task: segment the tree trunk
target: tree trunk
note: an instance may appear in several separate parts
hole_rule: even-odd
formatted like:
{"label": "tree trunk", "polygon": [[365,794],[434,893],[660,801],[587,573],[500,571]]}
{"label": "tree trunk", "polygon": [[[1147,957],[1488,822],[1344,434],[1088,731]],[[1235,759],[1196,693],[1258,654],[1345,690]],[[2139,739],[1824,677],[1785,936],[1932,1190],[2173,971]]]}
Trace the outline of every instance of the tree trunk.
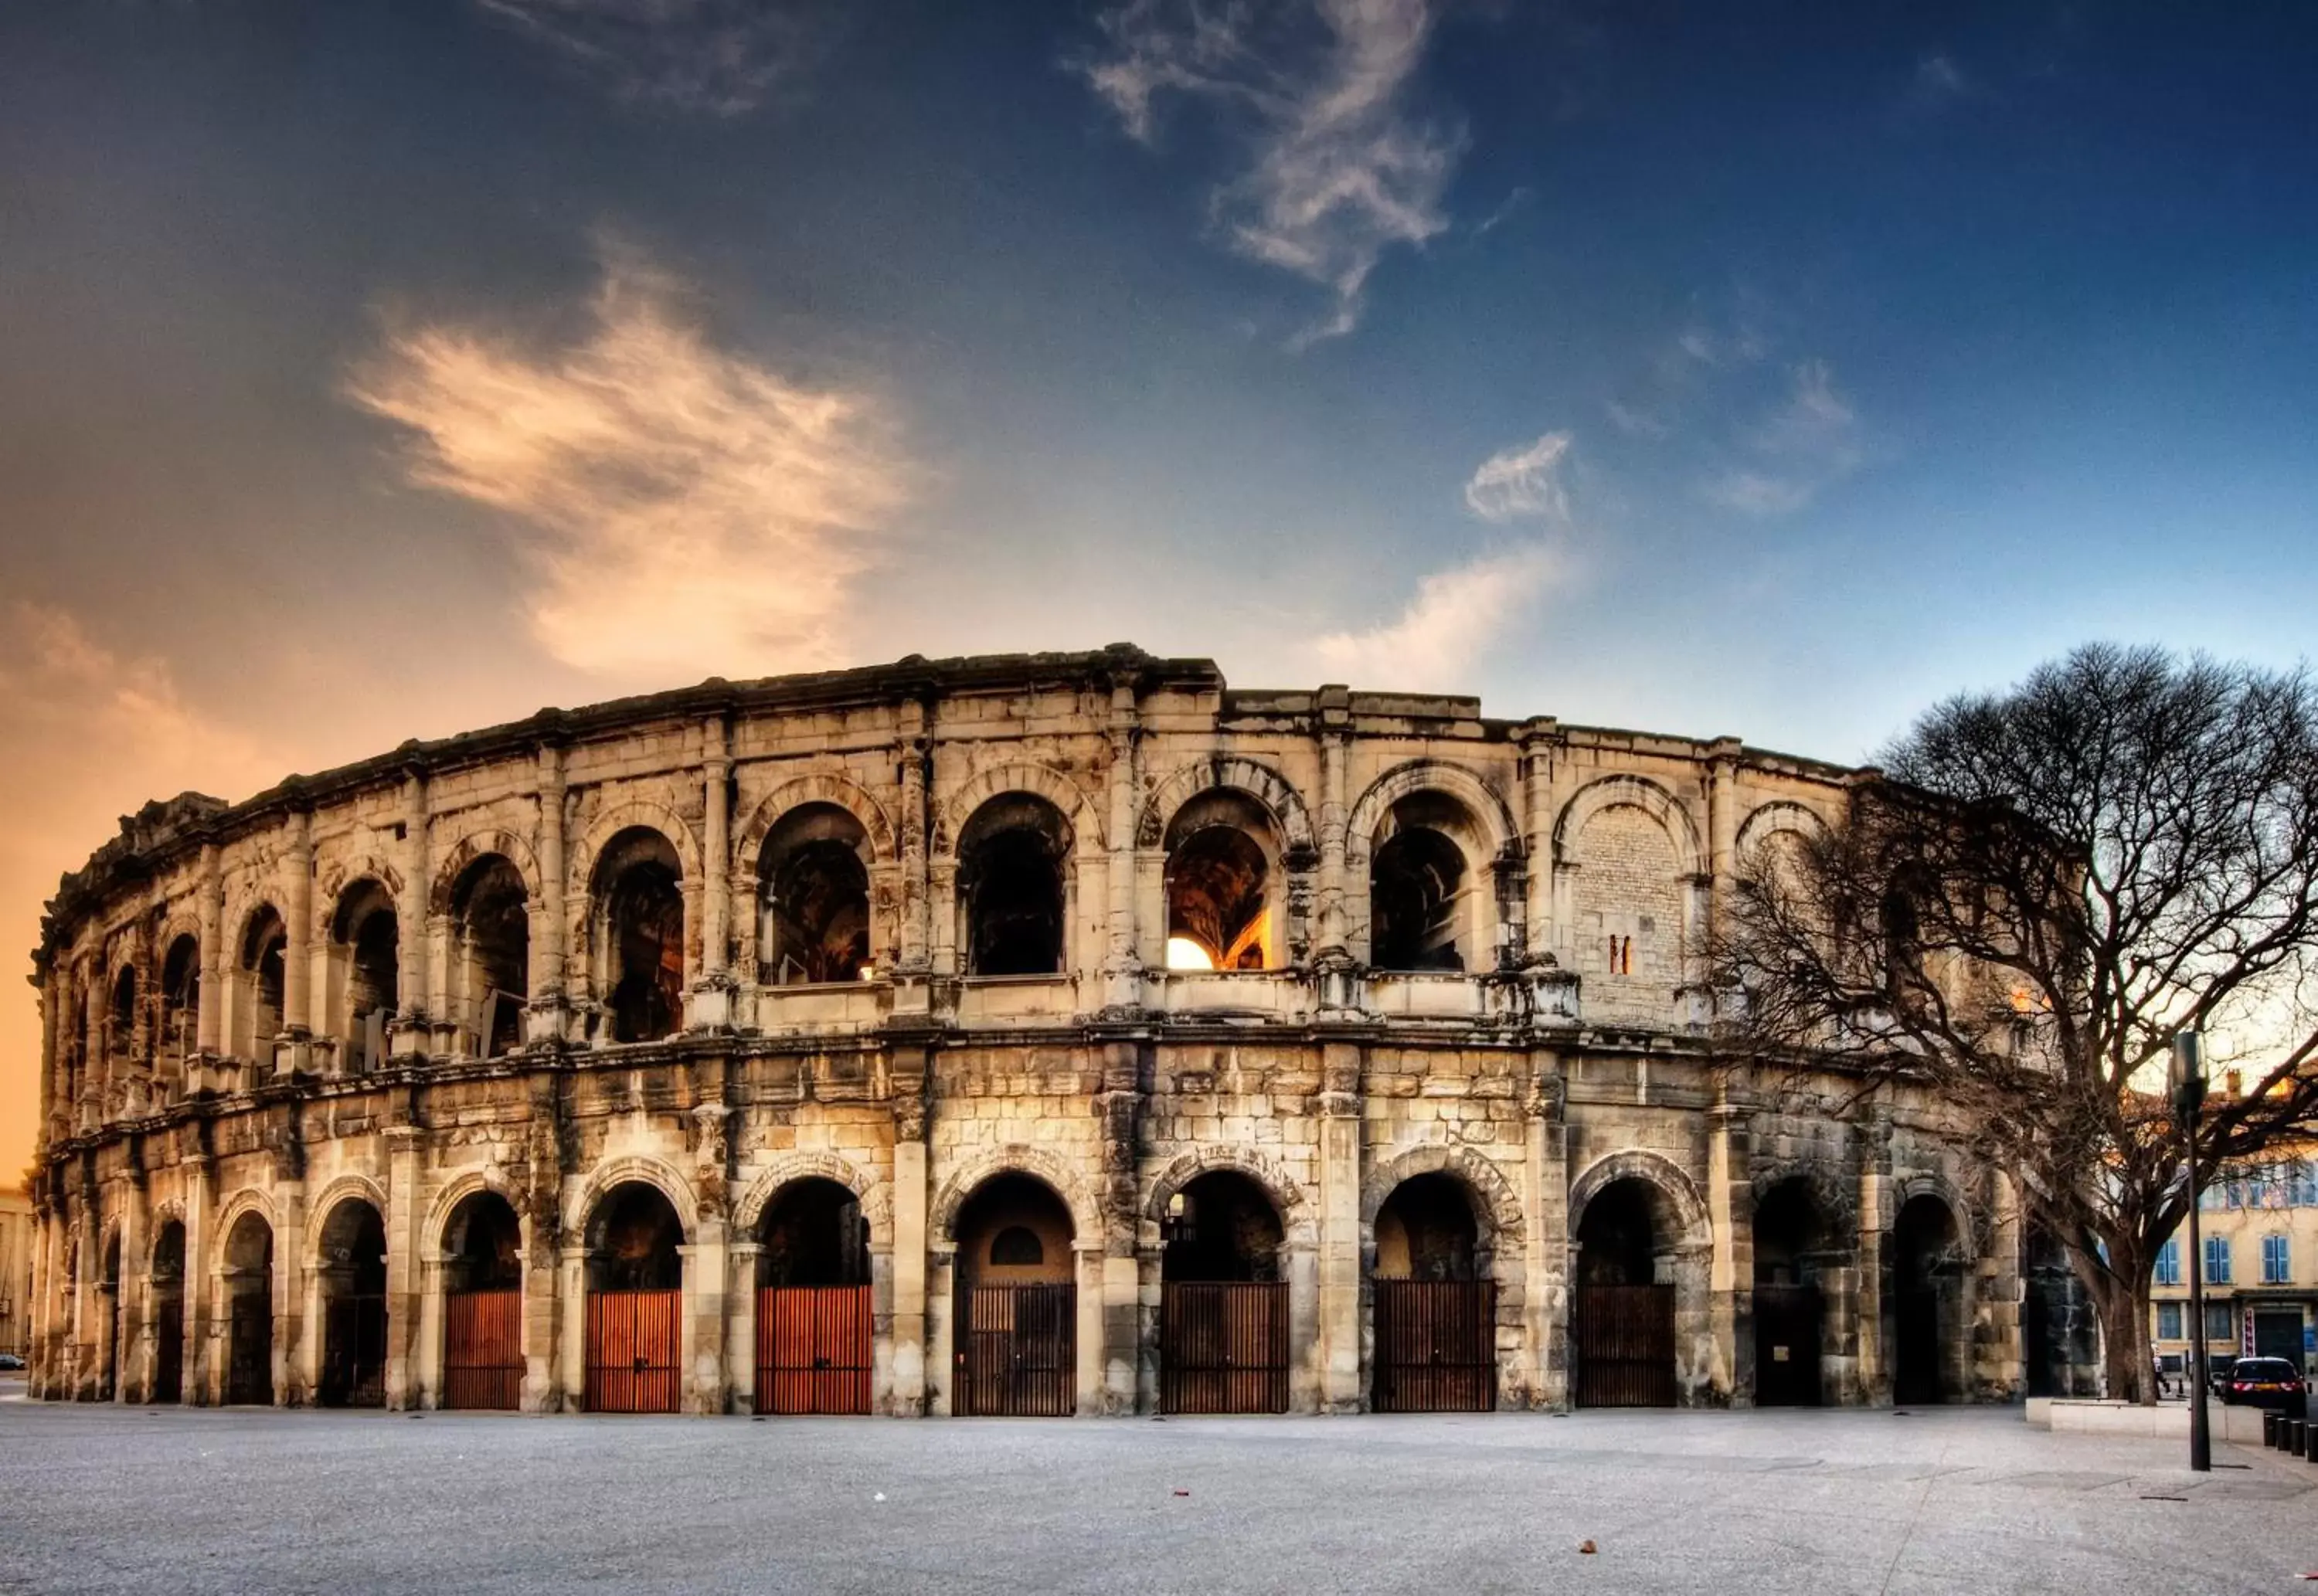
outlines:
{"label": "tree trunk", "polygon": [[2157,1399],[2150,1331],[2150,1287],[2145,1271],[2131,1278],[2132,1285],[2112,1284],[2108,1289],[2094,1291],[2093,1300],[2100,1320],[2108,1397],[2153,1406]]}

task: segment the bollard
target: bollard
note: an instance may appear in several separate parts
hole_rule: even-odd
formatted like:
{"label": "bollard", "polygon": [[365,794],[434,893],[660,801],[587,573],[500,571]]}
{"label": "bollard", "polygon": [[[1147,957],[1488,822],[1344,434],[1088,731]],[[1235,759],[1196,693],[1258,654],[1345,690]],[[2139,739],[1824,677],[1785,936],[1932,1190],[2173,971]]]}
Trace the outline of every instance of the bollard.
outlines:
{"label": "bollard", "polygon": [[2313,1425],[2306,1421],[2298,1421],[2296,1426],[2302,1437],[2303,1448],[2298,1455],[2307,1458],[2318,1458],[2318,1425]]}
{"label": "bollard", "polygon": [[2279,1433],[2284,1415],[2274,1412],[2265,1411],[2262,1416],[2262,1434],[2263,1443],[2266,1448],[2276,1449],[2280,1448],[2282,1444]]}
{"label": "bollard", "polygon": [[2287,1419],[2281,1421],[2282,1445],[2284,1449],[2296,1456],[2305,1456],[2305,1435],[2307,1426],[2304,1421]]}

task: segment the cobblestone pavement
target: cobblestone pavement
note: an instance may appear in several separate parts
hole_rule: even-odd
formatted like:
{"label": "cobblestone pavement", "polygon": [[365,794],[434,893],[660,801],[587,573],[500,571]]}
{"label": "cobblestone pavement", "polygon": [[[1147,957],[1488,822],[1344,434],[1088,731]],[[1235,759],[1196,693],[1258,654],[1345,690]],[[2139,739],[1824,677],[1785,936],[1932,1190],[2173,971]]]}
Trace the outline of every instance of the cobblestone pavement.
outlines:
{"label": "cobblestone pavement", "polygon": [[2318,1467],[2233,1446],[2209,1477],[2187,1473],[2179,1444],[2032,1432],[2011,1410],[1675,1413],[1076,1421],[583,1419],[102,1408],[9,1402],[0,1391],[0,1591],[13,1592],[1679,1592],[2203,1593],[2285,1590],[2318,1565]]}

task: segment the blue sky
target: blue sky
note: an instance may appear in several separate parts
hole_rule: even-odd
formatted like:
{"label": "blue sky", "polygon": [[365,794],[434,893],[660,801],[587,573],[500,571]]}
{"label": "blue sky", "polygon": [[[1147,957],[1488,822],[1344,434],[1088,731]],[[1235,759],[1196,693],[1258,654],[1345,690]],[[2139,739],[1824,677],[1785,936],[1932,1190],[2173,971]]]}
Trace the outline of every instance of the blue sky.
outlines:
{"label": "blue sky", "polygon": [[280,776],[536,709],[696,679],[927,654],[1136,642],[1216,658],[1242,686],[1353,685],[1481,692],[1488,711],[1719,736],[1855,760],[1945,692],[2000,683],[2087,637],[2151,640],[2284,664],[2303,656],[2318,577],[2318,13],[2305,6],[1463,4],[1408,0],[947,4],[929,0],[463,0],[351,5],[262,0],[27,0],[0,11],[0,754],[43,776],[0,802],[0,914],[22,946],[53,877],[141,798],[196,785],[238,796]]}

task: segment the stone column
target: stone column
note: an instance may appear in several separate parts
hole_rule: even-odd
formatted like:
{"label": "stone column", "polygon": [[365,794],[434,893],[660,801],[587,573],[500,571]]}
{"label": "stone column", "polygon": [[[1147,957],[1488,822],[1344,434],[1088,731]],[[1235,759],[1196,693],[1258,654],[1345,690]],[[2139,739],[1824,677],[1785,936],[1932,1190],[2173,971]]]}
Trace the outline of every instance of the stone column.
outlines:
{"label": "stone column", "polygon": [[1568,1130],[1560,1061],[1556,1054],[1533,1054],[1532,1084],[1524,1106],[1525,1157],[1523,1202],[1530,1219],[1527,1235],[1528,1331],[1535,1367],[1535,1405],[1559,1412],[1570,1406],[1568,1335],[1571,1252],[1568,1222]]}
{"label": "stone column", "polygon": [[897,1415],[918,1415],[927,1411],[929,1376],[929,1117],[926,1096],[927,1051],[922,1045],[895,1045],[893,1071],[894,1144],[890,1384],[879,1411]]}
{"label": "stone column", "polygon": [[914,699],[898,705],[894,759],[900,798],[897,813],[899,861],[898,912],[892,954],[896,1012],[924,1012],[930,999],[925,982],[932,969],[931,890],[929,874],[928,795],[930,743],[926,735],[926,706]]}
{"label": "stone column", "polygon": [[414,766],[407,770],[402,783],[400,861],[403,879],[397,910],[399,1011],[391,1028],[390,1053],[397,1058],[409,1058],[429,1051],[428,1023],[437,1003],[433,987],[428,932],[432,892],[428,828],[429,792],[425,770]]}
{"label": "stone column", "polygon": [[38,1146],[44,1151],[56,1130],[55,1116],[66,1088],[61,1085],[60,1050],[64,1029],[58,1022],[65,1002],[62,975],[44,949],[39,956],[40,1003],[41,1031],[40,1062]]}
{"label": "stone column", "polygon": [[1883,1233],[1890,1228],[1891,1123],[1889,1108],[1879,1101],[1870,1108],[1859,1142],[1856,1314],[1858,1383],[1862,1399],[1873,1404],[1889,1404],[1892,1399],[1891,1371],[1886,1363],[1883,1333],[1882,1291],[1884,1276]]}
{"label": "stone column", "polygon": [[1323,1412],[1356,1412],[1366,1406],[1361,1351],[1362,1244],[1361,1203],[1363,1128],[1360,1089],[1361,1045],[1351,1042],[1323,1043],[1322,1090],[1315,1106],[1318,1120],[1320,1195],[1319,1235],[1320,1322],[1316,1348],[1320,1357]]}
{"label": "stone column", "polygon": [[183,1362],[184,1400],[189,1404],[213,1403],[219,1399],[213,1386],[217,1376],[211,1325],[216,1302],[211,1251],[219,1242],[212,1241],[213,1161],[205,1152],[197,1151],[179,1161],[184,1203],[185,1245],[184,1322],[185,1340]]}
{"label": "stone column", "polygon": [[713,1414],[726,1412],[727,1390],[724,1355],[727,1338],[729,1117],[733,1111],[719,1101],[699,1105],[694,1111],[698,1147],[696,1188],[701,1195],[693,1240],[685,1261],[685,1295],[690,1317],[687,1339],[690,1358],[690,1391],[685,1401],[685,1411]]}
{"label": "stone column", "polygon": [[704,854],[699,899],[702,921],[699,968],[693,985],[690,1022],[695,1028],[726,1029],[732,1023],[730,963],[732,873],[730,836],[731,771],[728,727],[721,714],[703,722]]}
{"label": "stone column", "polygon": [[426,1205],[419,1177],[421,1132],[415,1125],[393,1125],[384,1131],[388,1170],[386,1230],[386,1351],[383,1394],[391,1411],[435,1405],[430,1393],[417,1377],[423,1265],[434,1251],[421,1237]]}
{"label": "stone column", "polygon": [[1713,1351],[1709,1375],[1712,1392],[1734,1405],[1751,1406],[1754,1401],[1752,1298],[1753,1266],[1750,1136],[1743,1107],[1733,1101],[1726,1085],[1708,1112],[1708,1164],[1706,1197],[1713,1245],[1709,1274],[1709,1315]]}
{"label": "stone column", "polygon": [[556,1356],[560,1367],[556,1380],[562,1412],[583,1412],[585,1403],[585,1321],[587,1289],[587,1250],[583,1240],[567,1240],[558,1251],[557,1290],[561,1333]]}
{"label": "stone column", "polygon": [[1101,1210],[1103,1225],[1101,1276],[1102,1379],[1099,1412],[1115,1414],[1135,1412],[1141,1337],[1137,1196],[1137,1161],[1144,1103],[1142,1083],[1147,1075],[1149,1040],[1138,1037],[1110,1040],[1101,1044],[1102,1085],[1095,1107],[1102,1127]]}
{"label": "stone column", "polygon": [[205,842],[201,847],[199,902],[200,973],[197,994],[196,1047],[205,1058],[212,1058],[225,1051],[223,1037],[223,1006],[226,962],[224,946],[223,890],[220,849],[214,842]]}
{"label": "stone column", "polygon": [[1334,686],[1321,688],[1316,701],[1321,713],[1322,784],[1317,825],[1320,858],[1318,890],[1318,936],[1315,959],[1346,955],[1348,931],[1345,895],[1351,888],[1346,877],[1346,829],[1348,819],[1347,767],[1350,719],[1348,690]]}
{"label": "stone column", "polygon": [[153,1375],[148,1229],[149,1191],[143,1166],[134,1163],[121,1202],[121,1221],[119,1233],[120,1267],[116,1290],[117,1331],[114,1349],[114,1400],[124,1404],[149,1401]]}
{"label": "stone column", "polygon": [[286,1176],[277,1170],[274,1196],[281,1219],[274,1239],[273,1303],[275,1314],[272,1346],[274,1403],[283,1406],[304,1406],[313,1402],[314,1372],[319,1358],[319,1327],[305,1313],[307,1293],[305,1191],[302,1173]]}
{"label": "stone column", "polygon": [[565,945],[566,788],[564,749],[559,742],[548,742],[539,749],[539,810],[536,856],[540,878],[537,910],[530,915],[531,991],[526,1034],[527,1041],[559,1040],[568,1038],[567,959]]}
{"label": "stone column", "polygon": [[2022,1220],[2017,1185],[2003,1170],[1989,1171],[1989,1245],[1974,1269],[1973,1343],[1976,1358],[1972,1400],[2010,1401],[2019,1399],[2025,1389],[2024,1354],[2020,1323]]}
{"label": "stone column", "polygon": [[1105,871],[1107,892],[1107,941],[1103,967],[1105,1008],[1116,1011],[1137,1010],[1141,1003],[1141,968],[1137,922],[1135,848],[1139,787],[1137,768],[1141,731],[1133,686],[1120,682],[1112,687],[1109,737],[1110,762],[1106,788],[1110,844]]}
{"label": "stone column", "polygon": [[752,1412],[756,1408],[758,1270],[762,1244],[753,1240],[735,1240],[727,1244],[727,1301],[730,1305],[724,1358],[732,1412]]}
{"label": "stone column", "polygon": [[1527,950],[1532,956],[1552,952],[1560,946],[1561,931],[1553,919],[1553,795],[1558,723],[1550,720],[1535,723],[1525,736],[1521,765],[1527,837],[1526,913]]}
{"label": "stone column", "polygon": [[[431,1244],[418,1260],[417,1322],[415,1342],[407,1354],[407,1377],[400,1406],[407,1409],[439,1409],[444,1400],[444,1377],[445,1260]],[[393,1395],[389,1396],[389,1406],[397,1405]]]}
{"label": "stone column", "polygon": [[311,833],[311,811],[301,807],[292,817],[292,846],[286,867],[290,873],[288,897],[288,946],[286,949],[282,1041],[291,1044],[287,1057],[276,1056],[276,1068],[297,1073],[305,1065],[305,1044],[315,1029],[316,983],[312,981],[314,857]]}
{"label": "stone column", "polygon": [[54,1384],[55,1351],[51,1336],[55,1321],[55,1270],[60,1225],[48,1192],[45,1170],[35,1199],[31,1297],[26,1307],[30,1340],[27,1349],[30,1370],[27,1392],[34,1400],[50,1400],[57,1394]]}

